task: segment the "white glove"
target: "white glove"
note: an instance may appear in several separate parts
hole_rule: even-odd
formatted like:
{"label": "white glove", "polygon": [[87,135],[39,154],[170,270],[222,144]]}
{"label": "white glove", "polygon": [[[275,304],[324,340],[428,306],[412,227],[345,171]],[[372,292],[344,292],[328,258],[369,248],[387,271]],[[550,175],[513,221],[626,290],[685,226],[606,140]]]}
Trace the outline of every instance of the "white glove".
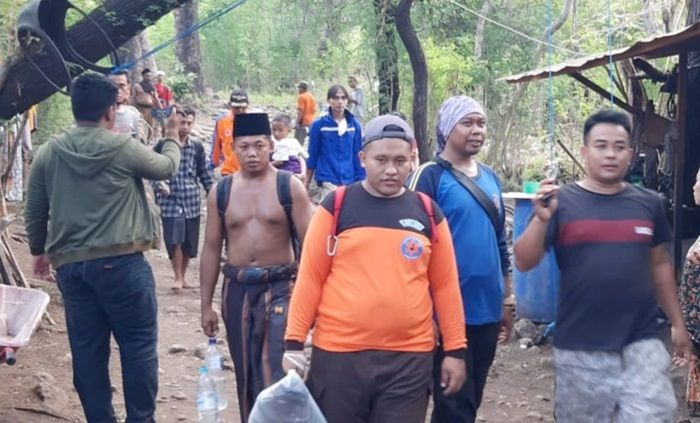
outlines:
{"label": "white glove", "polygon": [[302,379],[304,378],[307,370],[307,359],[305,353],[301,350],[286,350],[283,355],[282,366],[286,373],[292,370],[296,371]]}

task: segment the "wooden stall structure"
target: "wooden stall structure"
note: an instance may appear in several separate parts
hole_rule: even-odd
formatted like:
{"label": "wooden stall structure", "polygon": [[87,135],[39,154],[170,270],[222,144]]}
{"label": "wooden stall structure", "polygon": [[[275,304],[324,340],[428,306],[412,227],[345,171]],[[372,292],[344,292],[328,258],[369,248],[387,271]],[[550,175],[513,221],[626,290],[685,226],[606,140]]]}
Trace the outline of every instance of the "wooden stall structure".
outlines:
{"label": "wooden stall structure", "polygon": [[[633,134],[638,141],[654,144],[649,134],[668,135],[672,132],[672,158],[673,178],[670,199],[674,237],[674,262],[678,270],[682,262],[683,238],[700,234],[700,209],[692,202],[692,187],[694,182],[687,175],[695,175],[700,163],[700,147],[687,144],[687,119],[698,119],[697,111],[688,111],[688,59],[689,53],[700,49],[700,22],[677,31],[660,36],[641,40],[630,46],[574,59],[561,63],[502,78],[509,83],[522,83],[545,79],[551,76],[567,75],[632,115],[634,127]],[[647,79],[664,84],[671,96],[675,95],[675,107],[671,117],[658,114],[647,104],[640,104],[638,96],[631,92],[623,100],[583,75],[583,71],[607,65],[612,62],[614,68],[611,72],[614,83],[621,92],[625,92],[621,79],[621,74],[628,76],[633,91],[643,88],[639,80]],[[664,58],[678,55],[678,66],[670,73],[658,72],[647,60]]]}

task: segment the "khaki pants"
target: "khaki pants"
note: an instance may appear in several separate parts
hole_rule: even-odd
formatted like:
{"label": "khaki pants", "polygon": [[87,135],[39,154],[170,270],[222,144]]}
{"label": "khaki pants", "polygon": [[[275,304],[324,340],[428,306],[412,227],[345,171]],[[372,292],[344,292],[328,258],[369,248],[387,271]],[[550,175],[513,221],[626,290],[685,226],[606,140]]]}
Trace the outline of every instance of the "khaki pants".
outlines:
{"label": "khaki pants", "polygon": [[309,196],[312,203],[316,205],[320,204],[325,197],[332,192],[336,190],[337,186],[331,183],[327,182],[318,182],[314,180],[310,183],[309,192]]}

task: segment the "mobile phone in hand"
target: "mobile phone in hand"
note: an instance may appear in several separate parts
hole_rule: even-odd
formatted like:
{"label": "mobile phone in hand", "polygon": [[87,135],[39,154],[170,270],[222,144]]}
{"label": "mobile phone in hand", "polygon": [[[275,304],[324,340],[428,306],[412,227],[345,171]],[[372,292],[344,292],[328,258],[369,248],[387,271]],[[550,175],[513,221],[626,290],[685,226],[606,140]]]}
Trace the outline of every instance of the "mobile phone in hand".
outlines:
{"label": "mobile phone in hand", "polygon": [[152,116],[153,117],[157,119],[168,119],[172,113],[173,109],[173,106],[167,106],[167,107],[160,109],[151,109],[150,112]]}
{"label": "mobile phone in hand", "polygon": [[[558,166],[555,164],[550,164],[547,169],[546,172],[546,178],[549,179],[553,179],[555,182],[558,175]],[[549,207],[551,200],[552,194],[551,194],[544,196],[542,199],[542,206],[546,208]]]}

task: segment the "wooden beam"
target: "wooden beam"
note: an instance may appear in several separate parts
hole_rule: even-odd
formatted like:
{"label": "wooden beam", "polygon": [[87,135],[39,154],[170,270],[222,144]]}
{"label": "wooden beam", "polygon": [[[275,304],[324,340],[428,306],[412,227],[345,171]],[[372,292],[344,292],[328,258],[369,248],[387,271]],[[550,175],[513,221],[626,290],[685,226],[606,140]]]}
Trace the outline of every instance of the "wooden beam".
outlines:
{"label": "wooden beam", "polygon": [[680,275],[682,259],[683,223],[684,206],[683,208],[685,185],[684,175],[686,147],[686,136],[687,102],[688,52],[679,54],[678,95],[677,122],[679,133],[678,142],[674,150],[674,177],[673,200],[672,199],[673,211],[674,249],[673,251],[674,263],[677,275]]}
{"label": "wooden beam", "polygon": [[581,171],[585,173],[585,169],[582,165],[569,149],[560,139],[557,139],[556,141],[558,145],[562,148],[572,161]]}
{"label": "wooden beam", "polygon": [[605,98],[609,100],[612,96],[612,102],[619,107],[631,114],[637,114],[641,112],[641,110],[636,109],[631,106],[626,102],[619,98],[615,96],[613,96],[609,92],[581,74],[579,73],[572,73],[568,75],[581,83],[588,88]]}

